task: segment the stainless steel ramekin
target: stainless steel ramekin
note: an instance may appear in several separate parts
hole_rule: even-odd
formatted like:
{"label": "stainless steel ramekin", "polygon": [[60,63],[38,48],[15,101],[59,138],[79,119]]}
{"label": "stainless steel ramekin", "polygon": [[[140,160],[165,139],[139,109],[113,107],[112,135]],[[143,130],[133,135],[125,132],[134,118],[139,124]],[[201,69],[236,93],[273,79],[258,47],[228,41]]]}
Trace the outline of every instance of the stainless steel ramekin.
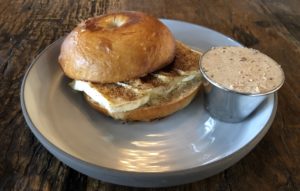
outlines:
{"label": "stainless steel ramekin", "polygon": [[240,122],[248,117],[269,95],[277,91],[284,83],[284,78],[280,85],[274,89],[268,92],[264,93],[260,93],[252,94],[236,92],[236,91],[228,89],[215,82],[206,75],[201,65],[201,59],[200,61],[200,70],[204,78],[204,105],[206,109],[211,115],[213,117],[219,120],[227,122]]}

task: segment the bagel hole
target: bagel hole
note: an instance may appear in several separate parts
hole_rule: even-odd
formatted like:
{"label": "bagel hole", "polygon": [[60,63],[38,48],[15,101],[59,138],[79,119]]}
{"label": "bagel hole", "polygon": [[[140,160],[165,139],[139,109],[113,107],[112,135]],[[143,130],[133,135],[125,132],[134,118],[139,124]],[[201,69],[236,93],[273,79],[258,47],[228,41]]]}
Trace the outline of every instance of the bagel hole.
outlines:
{"label": "bagel hole", "polygon": [[123,18],[118,17],[114,17],[110,22],[109,21],[107,27],[110,28],[116,28],[121,27],[124,23],[125,25],[126,20]]}

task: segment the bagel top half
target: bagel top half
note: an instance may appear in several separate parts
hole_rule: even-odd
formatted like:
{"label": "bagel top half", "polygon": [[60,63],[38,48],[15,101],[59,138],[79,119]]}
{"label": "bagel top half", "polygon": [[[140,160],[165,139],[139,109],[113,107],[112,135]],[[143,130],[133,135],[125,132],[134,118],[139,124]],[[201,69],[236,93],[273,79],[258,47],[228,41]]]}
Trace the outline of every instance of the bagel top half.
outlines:
{"label": "bagel top half", "polygon": [[91,18],[79,24],[65,39],[61,47],[59,62],[65,74],[72,79],[88,81],[100,83],[111,83],[130,80],[130,79],[142,77],[167,65],[174,59],[175,53],[175,40],[168,28],[157,19],[151,16],[138,12],[119,12]]}

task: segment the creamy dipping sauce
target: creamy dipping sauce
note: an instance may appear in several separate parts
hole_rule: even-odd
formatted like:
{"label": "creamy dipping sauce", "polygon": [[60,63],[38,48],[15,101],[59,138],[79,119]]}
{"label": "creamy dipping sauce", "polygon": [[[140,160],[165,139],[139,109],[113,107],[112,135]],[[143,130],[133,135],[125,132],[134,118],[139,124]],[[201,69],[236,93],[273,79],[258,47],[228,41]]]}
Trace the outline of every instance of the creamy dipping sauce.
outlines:
{"label": "creamy dipping sauce", "polygon": [[271,92],[279,88],[283,83],[284,79],[284,75],[283,71],[280,66],[272,59],[266,55],[256,50],[248,48],[240,47],[218,47],[212,49],[204,54],[200,63],[202,72],[206,78],[210,81],[217,84],[222,87],[231,90],[242,93],[249,94],[261,94]]}

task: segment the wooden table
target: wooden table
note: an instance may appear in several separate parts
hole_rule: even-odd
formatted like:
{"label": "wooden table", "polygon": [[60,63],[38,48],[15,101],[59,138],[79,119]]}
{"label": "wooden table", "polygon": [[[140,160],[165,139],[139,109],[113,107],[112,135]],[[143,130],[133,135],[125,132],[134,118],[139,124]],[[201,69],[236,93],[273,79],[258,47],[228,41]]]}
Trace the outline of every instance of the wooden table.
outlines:
{"label": "wooden table", "polygon": [[133,188],[115,185],[92,179],[69,168],[54,157],[39,143],[28,128],[21,111],[19,94],[22,77],[33,59],[47,46],[70,31],[73,27],[83,19],[108,12],[122,10],[135,10],[144,11],[159,17],[182,20],[202,25],[217,30],[237,40],[246,46],[258,49],[272,57],[282,65],[286,75],[286,81],[279,93],[279,102],[277,114],[272,127],[264,138],[252,152],[239,162],[227,170],[210,178],[189,184],[168,188],[162,188],[158,190],[300,190],[300,1],[294,0],[247,0],[243,1],[235,0],[190,0],[186,1],[174,0],[84,0],[80,1],[68,0],[37,0],[2,0],[0,4],[0,124],[0,190],[140,190],[144,189]]}

